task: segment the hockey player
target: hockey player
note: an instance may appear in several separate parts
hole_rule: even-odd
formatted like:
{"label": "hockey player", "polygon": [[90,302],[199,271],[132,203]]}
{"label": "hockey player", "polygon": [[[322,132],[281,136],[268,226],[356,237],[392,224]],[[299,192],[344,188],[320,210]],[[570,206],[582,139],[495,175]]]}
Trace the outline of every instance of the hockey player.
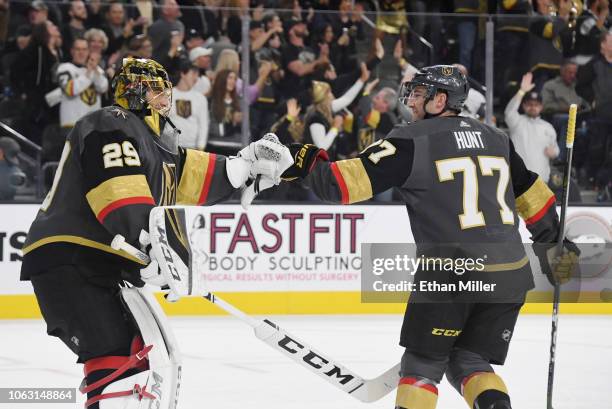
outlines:
{"label": "hockey player", "polygon": [[[161,285],[159,275],[147,268],[147,276],[143,275],[141,262],[127,253],[113,249],[110,245],[114,236],[120,234],[132,245],[138,246],[140,230],[148,230],[150,210],[157,205],[211,205],[227,198],[248,179],[253,170],[267,167],[244,156],[265,142],[256,142],[244,149],[239,157],[229,158],[201,151],[179,148],[173,126],[167,118],[171,104],[171,85],[164,67],[152,60],[125,58],[121,69],[112,81],[115,105],[92,112],[80,120],[68,137],[53,185],[29,231],[24,247],[21,280],[31,280],[49,335],[60,338],[78,357],[78,363],[84,363],[85,378],[81,390],[88,393],[87,407],[97,409],[134,408],[143,403],[148,407],[166,409],[175,407],[180,377],[180,362],[169,328],[165,327],[165,318],[155,299],[129,285],[118,286],[126,281],[139,288],[144,280]],[[269,176],[282,171],[271,166]]]}
{"label": "hockey player", "polygon": [[[551,243],[557,239],[558,227],[554,195],[538,176],[527,169],[505,134],[474,119],[457,116],[463,106],[468,90],[467,78],[452,66],[425,67],[404,85],[399,101],[407,104],[415,122],[398,126],[385,138],[369,146],[356,158],[329,163],[325,151],[311,145],[292,145],[295,163],[283,176],[288,179],[303,177],[319,197],[328,201],[345,204],[363,201],[392,187],[397,187],[407,206],[418,253],[427,256],[449,257],[444,252],[445,243],[461,243],[458,247],[450,246],[451,250],[488,256],[483,272],[492,272],[503,291],[482,302],[469,298],[455,303],[439,294],[432,298],[417,292],[410,295],[399,342],[405,348],[396,400],[396,409],[433,409],[437,401],[437,386],[446,372],[447,379],[473,409],[510,409],[510,398],[504,382],[494,371],[490,364],[504,364],[513,328],[526,293],[533,285],[529,264],[518,230],[518,214],[525,220],[534,242]],[[427,280],[428,271],[417,271],[414,282]],[[576,258],[567,256],[561,259],[567,264]]]}

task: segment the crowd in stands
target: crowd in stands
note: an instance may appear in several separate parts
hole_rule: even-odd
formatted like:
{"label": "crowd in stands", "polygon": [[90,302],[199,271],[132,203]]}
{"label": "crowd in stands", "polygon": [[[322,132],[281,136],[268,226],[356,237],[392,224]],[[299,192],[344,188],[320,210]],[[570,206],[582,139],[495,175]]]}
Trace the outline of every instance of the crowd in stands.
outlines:
{"label": "crowd in stands", "polygon": [[[612,202],[612,23],[609,0],[413,0],[119,0],[26,1],[0,0],[0,120],[42,147],[41,163],[58,163],[65,139],[77,120],[89,112],[112,103],[112,79],[126,56],[153,58],[166,68],[174,84],[171,119],[181,130],[180,146],[230,154],[269,131],[277,132],[283,143],[308,141],[328,150],[332,159],[349,158],[387,134],[400,121],[410,122],[410,112],[398,102],[398,87],[424,65],[455,64],[469,77],[472,86],[462,114],[485,120],[485,21],[495,23],[493,121],[508,133],[523,160],[558,192],[562,183],[560,170],[566,157],[564,141],[570,103],[580,106],[574,160],[572,201],[582,201],[580,191],[593,193],[589,201]],[[0,139],[0,200],[10,200],[36,174],[19,160],[21,147],[8,137]],[[283,184],[265,196],[278,200],[315,200],[306,185]],[[391,191],[374,198],[381,201],[392,200]],[[53,174],[44,176],[48,186]]]}

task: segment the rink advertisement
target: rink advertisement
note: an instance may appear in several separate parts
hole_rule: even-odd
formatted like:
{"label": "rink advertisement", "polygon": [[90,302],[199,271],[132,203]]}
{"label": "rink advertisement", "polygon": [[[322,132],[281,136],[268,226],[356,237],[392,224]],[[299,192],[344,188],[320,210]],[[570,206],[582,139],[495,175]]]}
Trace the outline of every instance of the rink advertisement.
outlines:
{"label": "rink advertisement", "polygon": [[[187,233],[194,251],[193,262],[204,276],[209,289],[225,294],[252,313],[336,313],[401,312],[405,306],[399,304],[364,304],[360,302],[361,266],[361,244],[366,243],[412,243],[413,239],[405,206],[254,205],[246,212],[238,205],[219,205],[212,207],[192,207],[187,209]],[[31,285],[27,282],[20,282],[21,249],[29,226],[39,207],[35,205],[0,205],[0,305],[6,316],[28,317],[27,313],[13,314],[4,307],[21,308],[26,312],[33,302]],[[612,243],[612,207],[579,207],[569,209],[567,222],[568,236],[578,242],[607,244]],[[214,308],[200,306],[193,300],[184,300],[169,307],[170,312],[185,314],[216,313]],[[595,258],[609,257],[609,252],[586,255]],[[522,226],[521,233],[525,242],[529,242],[529,233]],[[598,260],[598,265],[609,266],[612,260]],[[599,277],[604,271],[587,272]],[[612,289],[607,289],[607,295],[612,294]]]}

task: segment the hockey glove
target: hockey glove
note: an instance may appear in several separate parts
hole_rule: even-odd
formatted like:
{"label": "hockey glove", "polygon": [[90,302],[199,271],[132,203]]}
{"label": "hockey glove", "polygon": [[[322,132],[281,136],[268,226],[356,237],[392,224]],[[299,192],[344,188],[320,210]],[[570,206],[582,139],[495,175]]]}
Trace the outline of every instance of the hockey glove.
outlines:
{"label": "hockey glove", "polygon": [[284,180],[290,181],[298,178],[303,179],[310,173],[318,161],[321,160],[328,161],[329,157],[326,151],[317,147],[317,146],[310,144],[304,144],[294,143],[289,146],[289,150],[294,160],[294,164],[287,169],[281,176]]}
{"label": "hockey glove", "polygon": [[288,148],[280,143],[276,135],[272,133],[267,133],[259,140],[250,144],[241,150],[236,157],[230,157],[226,162],[226,172],[231,184],[236,188],[243,186],[249,179],[254,179],[261,175],[266,176],[274,182],[274,185],[280,183],[280,176],[286,169],[292,165],[293,159]]}
{"label": "hockey glove", "polygon": [[566,283],[578,275],[579,268],[578,259],[580,251],[576,245],[568,239],[564,239],[562,254],[555,257],[556,247],[556,243],[534,243],[533,249],[539,260],[542,271],[546,276],[551,285],[557,284],[561,285]]}

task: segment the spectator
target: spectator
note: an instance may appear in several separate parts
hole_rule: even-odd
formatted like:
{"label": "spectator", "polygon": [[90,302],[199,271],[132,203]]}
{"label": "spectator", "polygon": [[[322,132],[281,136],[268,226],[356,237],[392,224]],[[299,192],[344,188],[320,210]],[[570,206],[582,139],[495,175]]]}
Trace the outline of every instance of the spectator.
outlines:
{"label": "spectator", "polygon": [[357,117],[357,151],[361,151],[376,141],[381,139],[388,134],[396,123],[397,119],[392,112],[395,108],[397,103],[397,94],[393,88],[386,87],[378,91],[372,98],[371,93],[378,83],[378,78],[365,86],[362,96],[359,101],[359,114]]}
{"label": "spectator", "polygon": [[199,69],[188,61],[184,61],[181,65],[179,71],[180,78],[173,90],[172,106],[170,113],[170,118],[181,132],[179,136],[179,145],[185,148],[189,148],[203,150],[207,143],[209,128],[209,120],[208,101],[202,94],[192,89],[199,77]]}
{"label": "spectator", "polygon": [[612,189],[611,185],[612,175],[612,120],[610,114],[612,110],[612,33],[604,32],[600,40],[600,53],[579,69],[576,89],[579,94],[593,105],[593,118],[589,125],[590,138],[587,165],[587,174],[599,192],[598,200],[603,201],[612,200]]}
{"label": "spectator", "polygon": [[282,101],[280,88],[280,84],[284,74],[281,68],[281,59],[280,50],[281,42],[279,34],[273,34],[264,46],[255,53],[255,57],[252,64],[260,68],[266,62],[270,64],[271,72],[259,93],[257,98],[251,106],[250,122],[251,134],[256,138],[267,132],[278,118],[277,112],[279,103]]}
{"label": "spectator", "polygon": [[305,39],[308,35],[306,24],[301,21],[290,20],[287,24],[285,30],[288,42],[282,53],[283,59],[283,69],[285,72],[285,77],[282,89],[284,93],[285,98],[297,97],[300,103],[306,101],[304,95],[310,87],[311,75],[317,64],[328,61],[328,55],[329,51],[328,47],[321,48],[319,57],[317,58],[313,50],[305,46]]}
{"label": "spectator", "polygon": [[103,29],[109,40],[109,44],[107,50],[107,55],[110,55],[121,50],[121,49],[134,34],[135,20],[125,20],[125,12],[123,4],[117,0],[113,0],[109,4],[106,16],[106,24]]}
{"label": "spectator", "polygon": [[599,52],[599,42],[601,35],[612,27],[612,22],[609,16],[609,0],[593,0],[588,2],[588,7],[578,18],[576,24],[575,43],[574,52],[570,55],[575,55],[576,62],[580,65],[584,65]]}
{"label": "spectator", "polygon": [[240,109],[240,102],[237,90],[237,76],[235,72],[227,69],[225,69],[218,72],[215,77],[210,97],[211,107],[209,138],[212,143],[214,139],[228,138],[239,139],[241,131],[242,113]]}
{"label": "spectator", "polygon": [[49,8],[43,0],[34,0],[30,5],[28,12],[28,20],[30,25],[33,26],[42,23],[46,22],[49,18]]}
{"label": "spectator", "polygon": [[348,48],[351,41],[351,37],[349,34],[348,29],[344,29],[337,41],[333,41],[336,39],[332,25],[328,23],[323,26],[323,27],[316,39],[317,51],[320,54],[322,46],[329,51],[329,58],[330,62],[338,73],[340,74],[352,71],[355,67],[355,63],[354,59],[356,55]]}
{"label": "spectator", "polygon": [[550,0],[535,0],[536,8],[536,14],[532,17],[529,29],[530,34],[529,45],[529,71],[534,74],[534,81],[536,84],[536,89],[540,91],[544,82],[557,75],[559,69],[563,58],[561,47],[561,36],[567,29],[567,22],[569,18],[569,14],[572,4],[570,0],[560,0],[558,10],[556,16],[550,14]]}
{"label": "spectator", "polygon": [[[473,71],[472,63],[472,59],[475,46],[477,42],[478,26],[478,20],[473,16],[469,16],[465,17],[461,17],[457,19],[457,28],[459,48],[459,63],[465,67],[469,71]],[[454,0],[454,12],[460,15],[463,14],[477,14],[480,12],[479,5],[479,0]]]}
{"label": "spectator", "polygon": [[152,43],[149,37],[144,35],[137,35],[130,40],[126,52],[126,56],[133,56],[143,58],[151,58],[152,56],[153,48]]}
{"label": "spectator", "polygon": [[18,153],[20,152],[19,144],[12,139],[7,137],[0,137],[0,201],[13,200],[15,196],[18,187],[25,184],[26,178],[24,174],[19,167]]}
{"label": "spectator", "polygon": [[264,31],[269,31],[271,30],[279,33],[284,32],[282,22],[280,18],[276,12],[269,10],[264,13],[262,20]]}
{"label": "spectator", "polygon": [[242,35],[242,19],[248,15],[249,1],[247,0],[227,0],[227,7],[224,11],[225,16],[224,20],[225,24],[223,26],[224,31],[231,42],[232,43],[237,46],[241,43]]}
{"label": "spectator", "polygon": [[[486,98],[483,94],[472,87],[470,87],[463,109],[460,114],[460,116],[470,117],[481,120],[485,117],[486,102]],[[468,78],[469,73],[466,67],[460,64],[453,64],[460,72]]]}
{"label": "spectator", "polygon": [[506,101],[506,96],[509,85],[517,85],[522,73],[528,70],[528,62],[523,56],[529,44],[529,17],[533,12],[531,0],[518,0],[514,1],[498,0],[497,12],[501,17],[497,20],[498,33],[495,37],[495,74],[496,93],[504,96],[503,100]]}
{"label": "spectator", "polygon": [[562,64],[560,70],[560,75],[546,82],[543,87],[542,91],[543,107],[544,113],[553,115],[558,114],[567,114],[569,108],[571,104],[577,104],[582,112],[588,108],[588,103],[576,93],[576,80],[578,68],[577,64],[571,60],[565,60]]}
{"label": "spectator", "polygon": [[14,63],[19,55],[19,53],[27,47],[30,42],[31,36],[31,28],[26,25],[22,25],[17,30],[13,40],[6,44],[6,46],[3,51],[1,63],[2,65],[1,70],[2,82],[4,86],[8,86],[11,75],[11,67]]}
{"label": "spectator", "polygon": [[[240,77],[240,62],[238,54],[236,51],[230,49],[226,49],[221,52],[215,68],[214,77],[215,79],[218,72],[225,70],[230,70],[236,74],[237,82],[236,86],[239,98],[243,96],[243,82]],[[252,83],[246,87],[246,95],[249,106],[256,101],[261,90],[271,71],[271,64],[266,64],[265,68],[260,65],[259,70],[259,76],[253,85]]]}
{"label": "spectator", "polygon": [[250,31],[249,29],[251,51],[254,52],[259,50],[269,41],[271,37],[275,35],[282,34],[283,30],[282,25],[277,24],[273,24],[270,28],[266,30],[264,25],[262,22],[252,21],[250,23]]}
{"label": "spectator", "polygon": [[193,87],[193,90],[205,96],[209,94],[211,86],[211,82],[209,77],[210,73],[212,49],[201,47],[196,47],[191,50],[189,54],[189,61],[199,69],[199,76],[197,81]]}
{"label": "spectator", "polygon": [[153,45],[153,58],[159,61],[160,58],[165,58],[168,54],[173,44],[173,37],[179,36],[182,42],[184,37],[185,29],[183,23],[177,19],[181,16],[181,12],[175,0],[163,0],[161,4],[161,17],[150,26],[148,33]]}
{"label": "spectator", "polygon": [[45,100],[45,95],[55,89],[54,73],[56,65],[60,62],[61,52],[61,36],[57,27],[48,19],[46,22],[38,24],[33,27],[30,44],[19,54],[11,68],[11,82],[14,93],[27,102],[25,111],[23,115],[23,122],[20,128],[25,135],[36,143],[40,143],[43,130],[49,123],[56,122],[58,117],[58,109],[50,109]]}
{"label": "spectator", "polygon": [[[577,64],[571,60],[566,60],[561,64],[560,75],[546,82],[543,87],[542,92],[543,112],[553,125],[560,140],[561,152],[560,158],[565,158],[565,142],[562,140],[566,133],[568,118],[568,111],[571,104],[577,104],[579,108],[579,112],[582,114],[589,110],[589,104],[581,97],[577,93],[575,88],[576,84]],[[581,158],[576,158],[575,165],[579,163]]]}
{"label": "spectator", "polygon": [[184,24],[187,30],[192,29],[201,34],[205,40],[219,38],[218,25],[216,16],[210,8],[205,5],[205,1],[199,0],[181,0],[177,2],[181,6],[182,12],[181,20]]}
{"label": "spectator", "polygon": [[[95,28],[91,28],[85,32],[83,38],[87,41],[90,53],[98,54],[103,55],[108,47],[109,40],[105,33],[101,29]],[[101,60],[101,64],[102,68],[106,67],[104,60]]]}
{"label": "spectator", "polygon": [[[531,92],[535,86],[532,74],[528,73],[523,76],[519,90],[508,104],[505,110],[505,120],[509,129],[510,137],[518,154],[524,161],[527,168],[537,173],[545,182],[549,182],[550,170],[550,160],[556,158],[560,152],[557,144],[555,131],[551,124],[540,118],[540,114],[543,108],[540,95],[536,91]],[[518,108],[522,101],[523,114],[519,114]]]}
{"label": "spectator", "polygon": [[88,113],[101,108],[101,95],[108,90],[108,81],[103,70],[99,65],[101,53],[90,51],[86,40],[78,38],[73,41],[70,52],[72,57],[71,62],[61,63],[57,69],[57,78],[62,91],[62,98],[60,104],[60,127],[65,128],[72,128],[77,121]]}
{"label": "spectator", "polygon": [[5,43],[7,39],[10,13],[10,6],[8,0],[0,0],[0,49]]}
{"label": "spectator", "polygon": [[185,36],[185,44],[187,55],[193,49],[197,47],[204,47],[205,41],[201,33],[194,29],[188,29]]}
{"label": "spectator", "polygon": [[63,26],[62,34],[64,55],[68,55],[70,53],[70,49],[74,39],[83,37],[87,28],[85,25],[87,18],[87,8],[82,0],[71,0],[68,12],[69,20],[68,24]]}
{"label": "spectator", "polygon": [[102,29],[105,22],[102,4],[102,0],[89,0],[87,3],[87,18],[85,26],[95,28]]}
{"label": "spectator", "polygon": [[335,153],[333,147],[336,138],[342,130],[344,119],[340,112],[347,107],[357,96],[366,81],[368,80],[370,73],[367,69],[366,65],[362,62],[361,67],[361,76],[349,90],[339,98],[335,99],[330,86],[327,82],[313,81],[312,88],[312,105],[308,107],[304,121],[304,141],[315,145],[322,149],[330,151],[330,157],[333,157]]}

